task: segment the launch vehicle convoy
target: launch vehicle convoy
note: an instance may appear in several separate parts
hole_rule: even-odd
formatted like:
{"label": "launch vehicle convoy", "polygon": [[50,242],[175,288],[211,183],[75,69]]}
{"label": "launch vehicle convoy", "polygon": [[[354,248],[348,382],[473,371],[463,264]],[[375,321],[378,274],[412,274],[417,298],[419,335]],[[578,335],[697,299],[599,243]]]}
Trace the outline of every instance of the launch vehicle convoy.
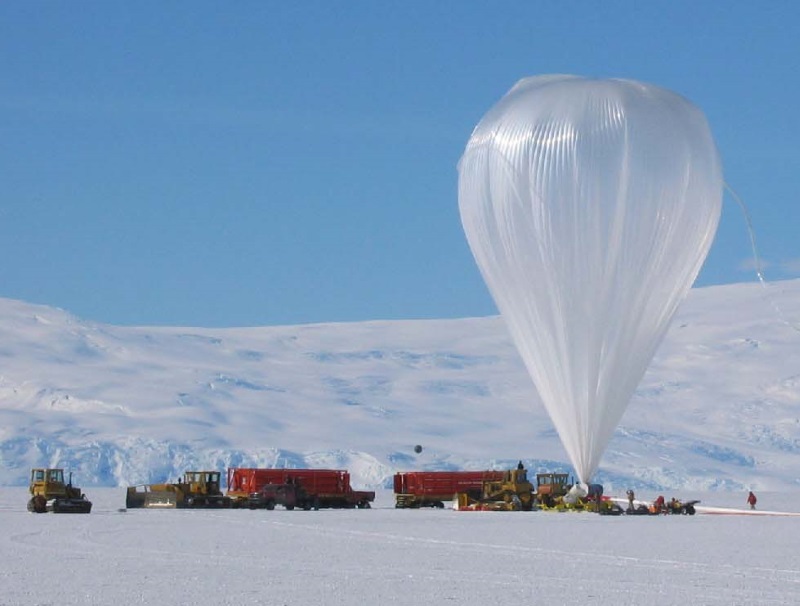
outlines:
{"label": "launch vehicle convoy", "polygon": [[[652,504],[622,507],[620,501],[603,496],[603,487],[597,483],[584,486],[572,482],[567,473],[536,473],[534,482],[520,461],[516,469],[475,471],[411,471],[395,473],[393,481],[396,508],[444,507],[445,502],[454,501],[453,509],[472,511],[585,511],[608,515],[654,515],[666,513],[693,515],[698,501],[681,502],[676,499],[666,502],[662,496]],[[228,468],[227,473],[227,491],[222,491],[222,473],[218,471],[188,471],[175,483],[146,484],[128,487],[126,491],[126,508],[242,508],[271,510],[280,505],[285,509],[370,508],[376,492],[352,489],[349,471],[328,469],[304,469]],[[29,512],[90,513],[92,505],[80,489],[65,481],[63,468],[34,468],[31,473]]]}

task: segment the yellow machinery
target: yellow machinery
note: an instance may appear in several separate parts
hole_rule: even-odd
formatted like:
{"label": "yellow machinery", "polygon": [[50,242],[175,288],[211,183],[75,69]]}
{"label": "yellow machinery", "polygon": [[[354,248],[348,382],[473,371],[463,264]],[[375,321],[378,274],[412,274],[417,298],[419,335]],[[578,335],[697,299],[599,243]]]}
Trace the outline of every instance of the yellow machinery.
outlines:
{"label": "yellow machinery", "polygon": [[590,484],[585,487],[589,490],[573,492],[574,484],[570,482],[568,474],[564,473],[539,473],[537,477],[537,488],[534,497],[539,508],[543,510],[562,511],[578,511],[593,512],[604,515],[620,515],[623,510],[613,501],[602,498],[603,488],[600,484]]}
{"label": "yellow machinery", "polygon": [[529,481],[526,470],[520,465],[516,469],[505,471],[500,479],[484,480],[479,497],[466,492],[459,492],[456,496],[458,510],[487,511],[529,511],[533,510],[570,511],[589,511],[609,515],[617,515],[621,509],[612,502],[602,500],[602,485],[590,485],[588,491],[572,493],[573,485],[567,473],[536,473],[536,487]]}
{"label": "yellow machinery", "polygon": [[516,469],[505,471],[501,480],[488,480],[483,482],[480,496],[477,500],[472,498],[465,492],[457,494],[458,510],[522,511],[529,511],[533,508],[534,494],[534,487],[528,480],[526,470],[520,466]]}
{"label": "yellow machinery", "polygon": [[29,489],[31,497],[27,505],[28,511],[36,513],[44,513],[48,511],[55,513],[90,513],[92,504],[81,491],[81,488],[73,487],[70,473],[69,482],[65,483],[63,469],[57,468],[34,468],[31,472],[31,478]]}
{"label": "yellow machinery", "polygon": [[126,495],[126,508],[219,508],[231,506],[231,499],[223,494],[220,488],[220,471],[187,471],[179,482],[173,483],[153,484],[128,487]]}
{"label": "yellow machinery", "polygon": [[571,487],[568,474],[564,473],[540,473],[536,475],[537,485],[535,495],[535,500],[538,505],[547,508],[551,508],[560,503]]}

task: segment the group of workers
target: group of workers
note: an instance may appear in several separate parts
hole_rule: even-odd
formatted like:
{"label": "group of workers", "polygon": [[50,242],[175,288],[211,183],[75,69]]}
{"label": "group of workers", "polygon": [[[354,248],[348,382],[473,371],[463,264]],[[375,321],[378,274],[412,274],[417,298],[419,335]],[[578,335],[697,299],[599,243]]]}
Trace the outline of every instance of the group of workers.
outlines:
{"label": "group of workers", "polygon": [[667,503],[663,495],[659,495],[650,508],[651,513],[679,513],[681,510],[681,503],[674,497]]}
{"label": "group of workers", "polygon": [[[667,504],[663,495],[659,495],[657,498],[649,508],[652,513],[659,513],[675,509],[680,507],[679,502],[674,498]],[[635,499],[635,495],[633,489],[628,489],[626,493],[628,500],[628,510],[631,511],[636,508],[634,503]],[[757,496],[750,490],[746,501],[751,510],[756,510]]]}

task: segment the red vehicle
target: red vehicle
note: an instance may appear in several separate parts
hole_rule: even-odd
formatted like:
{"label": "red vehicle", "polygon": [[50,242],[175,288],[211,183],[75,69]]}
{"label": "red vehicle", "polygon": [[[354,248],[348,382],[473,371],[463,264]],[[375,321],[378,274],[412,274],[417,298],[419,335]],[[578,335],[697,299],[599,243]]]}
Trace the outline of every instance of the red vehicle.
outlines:
{"label": "red vehicle", "polygon": [[307,511],[314,506],[314,500],[308,496],[299,484],[266,484],[258,492],[252,493],[248,499],[247,506],[252,509],[262,508],[270,510],[274,509],[276,505],[281,505],[287,510],[292,510],[296,507],[300,507]]}
{"label": "red vehicle", "polygon": [[302,488],[313,508],[369,508],[375,497],[374,491],[354,491],[350,484],[350,475],[348,471],[342,470],[314,469],[273,469],[251,468],[228,468],[227,496],[231,497],[236,505],[247,505],[249,499],[268,485],[296,485]]}
{"label": "red vehicle", "polygon": [[476,499],[480,498],[484,482],[495,482],[503,480],[505,471],[414,471],[396,473],[394,477],[394,491],[396,498],[396,508],[408,508],[431,507],[444,508],[444,501],[452,501],[457,493],[468,493]]}

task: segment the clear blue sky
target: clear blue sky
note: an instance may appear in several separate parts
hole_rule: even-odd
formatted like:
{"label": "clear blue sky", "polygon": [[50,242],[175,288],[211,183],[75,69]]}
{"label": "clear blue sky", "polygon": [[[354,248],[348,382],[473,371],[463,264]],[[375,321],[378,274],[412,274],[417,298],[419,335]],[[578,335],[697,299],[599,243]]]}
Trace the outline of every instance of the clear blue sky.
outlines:
{"label": "clear blue sky", "polygon": [[[497,313],[466,245],[457,209],[457,163],[472,129],[487,109],[521,77],[549,73],[640,79],[680,92],[705,110],[720,149],[727,181],[748,204],[769,280],[800,276],[800,2],[654,2],[470,2],[465,0],[414,2],[202,2],[36,2],[8,0],[0,6],[0,296],[61,307],[86,319],[126,325],[248,326],[360,320],[465,317]],[[698,285],[753,281],[748,237],[740,209],[726,196],[720,230]]]}

